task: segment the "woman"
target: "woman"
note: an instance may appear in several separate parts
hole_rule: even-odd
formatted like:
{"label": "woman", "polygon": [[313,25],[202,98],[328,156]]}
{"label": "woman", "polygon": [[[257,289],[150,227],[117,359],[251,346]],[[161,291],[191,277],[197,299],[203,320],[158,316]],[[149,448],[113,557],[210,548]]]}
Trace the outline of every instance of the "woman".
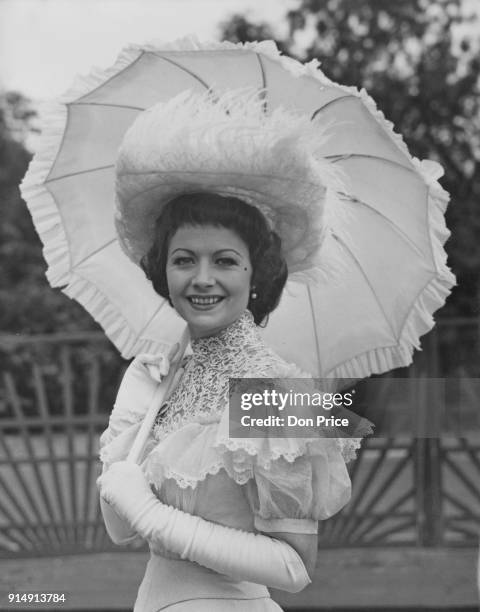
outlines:
{"label": "woman", "polygon": [[[317,521],[335,514],[349,499],[350,485],[340,442],[335,439],[230,439],[228,433],[228,394],[230,377],[305,377],[295,366],[286,363],[263,343],[257,328],[277,305],[287,278],[287,263],[295,265],[314,252],[319,239],[317,218],[298,204],[298,219],[290,223],[292,231],[301,228],[287,248],[273,228],[286,228],[282,214],[270,225],[260,208],[272,219],[281,208],[271,189],[270,208],[256,181],[253,192],[245,192],[246,172],[218,170],[235,189],[207,189],[199,176],[213,180],[208,168],[211,159],[199,169],[195,190],[185,158],[197,159],[194,146],[220,150],[226,132],[234,135],[241,154],[245,125],[250,139],[260,143],[252,154],[272,155],[271,125],[255,106],[252,116],[258,122],[254,133],[243,108],[241,124],[235,124],[238,107],[225,113],[220,104],[220,121],[212,121],[212,109],[219,109],[219,101],[195,98],[194,121],[203,125],[202,104],[209,117],[212,133],[194,138],[194,126],[185,126],[184,156],[175,156],[180,170],[158,155],[158,138],[152,149],[148,141],[155,125],[175,118],[175,107],[163,105],[140,119],[126,136],[117,168],[120,216],[118,228],[125,247],[137,257],[143,234],[150,232],[146,250],[144,240],[141,264],[157,292],[169,302],[189,326],[193,354],[186,358],[181,378],[159,414],[140,466],[123,462],[160,377],[169,370],[166,358],[143,356],[133,361],[122,383],[107,431],[103,434],[101,455],[107,469],[99,480],[103,511],[109,533],[118,544],[139,536],[149,542],[152,553],[134,610],[140,612],[159,610],[278,610],[265,585],[295,592],[309,585],[315,565],[317,545]],[[290,131],[291,158],[299,163],[300,132]],[[141,185],[132,196],[131,176],[139,174]],[[170,182],[176,176],[179,194],[171,198]],[[317,204],[326,188],[317,176]],[[146,186],[143,177],[154,175],[155,184]],[[138,168],[147,161],[155,166],[153,171]],[[263,171],[264,182],[275,183],[275,178]],[[224,156],[217,156],[217,167],[225,163]],[[217,130],[221,122],[228,124],[229,130]],[[243,194],[245,199],[228,195],[229,191]],[[302,162],[311,171],[311,159]]]}

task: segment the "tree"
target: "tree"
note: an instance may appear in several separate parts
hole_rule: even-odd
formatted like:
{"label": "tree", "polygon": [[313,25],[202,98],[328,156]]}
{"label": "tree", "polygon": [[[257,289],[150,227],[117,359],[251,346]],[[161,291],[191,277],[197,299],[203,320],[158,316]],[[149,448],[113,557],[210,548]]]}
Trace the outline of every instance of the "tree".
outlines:
{"label": "tree", "polygon": [[37,130],[34,123],[36,115],[28,99],[16,92],[0,93],[0,260],[1,264],[0,285],[0,331],[11,333],[34,333],[84,329],[97,329],[96,325],[83,309],[58,291],[51,288],[45,277],[46,265],[42,255],[42,247],[25,204],[21,199],[18,186],[26,171],[31,157],[25,146],[28,136]]}
{"label": "tree", "polygon": [[[479,18],[466,15],[461,0],[403,0],[399,2],[386,2],[382,0],[299,0],[298,6],[285,15],[289,28],[288,38],[277,41],[282,50],[302,61],[319,59],[326,76],[339,83],[366,88],[388,119],[394,122],[396,131],[402,134],[412,154],[420,158],[436,159],[445,167],[445,176],[441,183],[451,193],[452,203],[447,212],[447,223],[453,233],[446,246],[450,264],[457,276],[458,285],[443,310],[443,314],[478,315],[480,300],[480,211],[477,204],[480,194],[480,62],[477,52],[479,43],[474,34]],[[272,36],[268,24],[252,24],[236,14],[228,23],[221,24],[223,37],[235,42],[267,39]]]}

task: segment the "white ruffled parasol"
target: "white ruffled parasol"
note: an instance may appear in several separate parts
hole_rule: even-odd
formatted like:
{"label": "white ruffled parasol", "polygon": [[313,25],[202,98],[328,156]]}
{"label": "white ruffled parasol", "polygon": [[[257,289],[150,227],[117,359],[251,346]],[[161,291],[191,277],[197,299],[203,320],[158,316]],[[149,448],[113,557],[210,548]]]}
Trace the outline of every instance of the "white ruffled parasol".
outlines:
{"label": "white ruffled parasol", "polygon": [[114,227],[114,167],[120,141],[138,114],[158,102],[166,101],[184,91],[200,92],[208,90],[219,96],[236,88],[265,89],[265,112],[281,107],[303,113],[329,126],[330,136],[321,147],[321,154],[339,167],[347,180],[347,191],[338,194],[336,209],[328,212],[329,229],[321,247],[322,274],[310,279],[309,274],[292,275],[279,307],[271,316],[264,336],[280,354],[316,376],[360,378],[410,364],[414,348],[419,348],[419,337],[433,327],[433,313],[442,306],[456,280],[448,268],[443,246],[449,234],[443,218],[449,196],[437,182],[443,171],[437,163],[413,159],[404,143],[365,91],[332,83],[318,68],[317,61],[304,65],[280,55],[273,41],[248,44],[215,43],[201,44],[190,39],[169,45],[133,45],[126,48],[111,68],[94,72],[78,81],[62,99],[53,104],[45,120],[41,142],[21,188],[44,246],[49,282],[82,304],[102,326],[124,357],[164,350],[179,340],[185,325],[163,299],[156,295],[141,271],[120,250]]}

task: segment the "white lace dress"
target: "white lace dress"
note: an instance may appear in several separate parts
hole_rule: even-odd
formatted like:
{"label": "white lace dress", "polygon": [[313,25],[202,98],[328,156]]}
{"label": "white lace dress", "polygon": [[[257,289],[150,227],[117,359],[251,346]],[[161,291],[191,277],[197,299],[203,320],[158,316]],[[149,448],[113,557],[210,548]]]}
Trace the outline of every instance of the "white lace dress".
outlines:
{"label": "white lace dress", "polygon": [[[328,438],[305,439],[295,438],[229,438],[228,405],[229,377],[306,377],[297,367],[286,363],[264,344],[250,314],[247,310],[242,317],[218,335],[192,341],[193,354],[186,359],[182,378],[159,414],[143,457],[142,466],[148,479],[162,502],[213,522],[251,532],[282,532],[317,534],[317,522],[335,514],[349,501],[351,486],[344,459],[351,457],[359,440]],[[270,598],[265,586],[236,580],[185,560],[151,544],[151,555],[135,606],[135,612],[206,610],[265,612],[281,609]],[[144,415],[133,410],[126,414],[112,413],[109,427],[101,437],[101,459],[106,465],[126,457]]]}

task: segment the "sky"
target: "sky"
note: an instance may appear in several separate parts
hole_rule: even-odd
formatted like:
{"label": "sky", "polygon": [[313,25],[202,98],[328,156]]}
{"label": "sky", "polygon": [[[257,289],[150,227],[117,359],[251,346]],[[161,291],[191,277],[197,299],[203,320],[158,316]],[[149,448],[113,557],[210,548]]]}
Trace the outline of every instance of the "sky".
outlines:
{"label": "sky", "polygon": [[[0,0],[0,90],[17,90],[37,101],[55,97],[67,90],[76,74],[87,74],[93,66],[104,68],[112,64],[122,47],[131,42],[140,43],[151,40],[167,42],[195,33],[200,40],[219,39],[218,25],[234,13],[243,13],[252,21],[265,20],[281,39],[286,35],[285,15],[288,9],[298,5],[299,0]],[[480,12],[480,0],[462,0],[466,9]]]}
{"label": "sky", "polygon": [[121,48],[131,42],[139,43],[154,39],[168,42],[194,33],[202,40],[219,39],[218,24],[236,12],[244,13],[254,20],[266,20],[280,35],[284,27],[283,18],[289,7],[297,5],[296,0],[0,0],[0,89],[17,90],[36,100],[47,99],[62,94],[69,86],[75,74],[87,74],[93,66],[106,67],[112,64]]}

